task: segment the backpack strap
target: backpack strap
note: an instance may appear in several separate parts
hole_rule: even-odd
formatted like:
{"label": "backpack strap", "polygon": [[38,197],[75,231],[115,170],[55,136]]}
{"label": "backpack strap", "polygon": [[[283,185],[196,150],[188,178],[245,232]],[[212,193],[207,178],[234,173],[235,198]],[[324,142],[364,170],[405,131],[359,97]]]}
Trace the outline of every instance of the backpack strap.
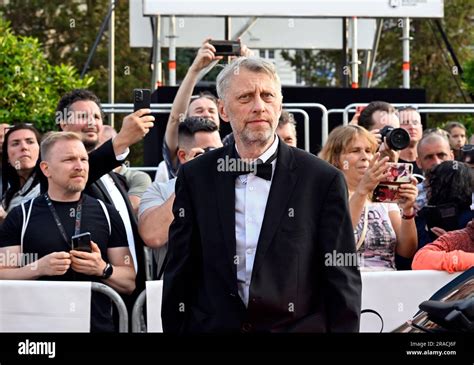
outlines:
{"label": "backpack strap", "polygon": [[24,237],[29,221],[35,197],[30,200],[30,205],[28,209],[28,213],[26,215],[25,212],[25,202],[21,202],[22,216],[23,220],[21,233],[20,246],[20,252],[22,255],[23,251],[23,247]]}
{"label": "backpack strap", "polygon": [[102,200],[98,199],[97,200],[100,204],[103,210],[107,220],[109,229],[109,237],[111,234],[111,226],[110,217],[107,209],[104,202]]}

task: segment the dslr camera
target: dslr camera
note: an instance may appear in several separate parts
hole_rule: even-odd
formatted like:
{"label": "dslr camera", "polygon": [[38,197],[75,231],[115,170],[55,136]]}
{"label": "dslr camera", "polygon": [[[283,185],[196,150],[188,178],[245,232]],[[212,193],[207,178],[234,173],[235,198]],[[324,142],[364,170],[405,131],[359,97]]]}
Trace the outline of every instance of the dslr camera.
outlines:
{"label": "dslr camera", "polygon": [[474,164],[474,145],[469,144],[465,144],[461,149],[461,161],[463,162],[471,165]]}
{"label": "dslr camera", "polygon": [[402,150],[408,147],[410,143],[410,138],[409,133],[405,130],[401,128],[395,128],[391,126],[387,125],[379,131],[382,136],[382,140],[385,139],[387,145],[390,149],[395,151]]}

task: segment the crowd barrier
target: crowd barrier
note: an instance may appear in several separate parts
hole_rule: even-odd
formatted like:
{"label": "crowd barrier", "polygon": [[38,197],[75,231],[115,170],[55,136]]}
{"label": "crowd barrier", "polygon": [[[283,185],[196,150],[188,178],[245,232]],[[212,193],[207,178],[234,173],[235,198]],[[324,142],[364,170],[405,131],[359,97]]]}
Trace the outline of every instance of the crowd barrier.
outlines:
{"label": "crowd barrier", "polygon": [[[309,152],[310,150],[310,122],[308,113],[303,108],[316,108],[321,110],[322,114],[321,124],[322,132],[322,144],[326,142],[328,134],[328,114],[327,109],[323,104],[317,103],[283,103],[283,108],[292,113],[299,113],[303,115],[304,137],[304,149]],[[120,113],[129,113],[133,112],[133,104],[127,103],[118,103],[114,104],[102,104],[102,108],[104,112],[109,114]],[[169,114],[171,110],[172,104],[158,104],[151,104],[150,108],[153,114]]]}
{"label": "crowd barrier", "polygon": [[91,291],[102,293],[109,297],[117,309],[119,318],[119,332],[124,333],[128,332],[128,315],[126,307],[120,295],[110,287],[101,283],[89,282],[78,282],[11,280],[0,280],[0,332],[90,332],[90,323]]}
{"label": "crowd barrier", "polygon": [[[441,103],[437,104],[429,103],[392,103],[391,105],[395,107],[405,107],[409,106],[416,107],[420,114],[434,113],[439,114],[470,114],[474,112],[474,104],[445,104]],[[349,112],[356,112],[356,107],[361,106],[365,106],[369,103],[352,103],[348,105],[341,111],[341,109],[337,109],[329,110],[329,113],[342,112],[343,116],[343,125],[347,125],[349,122]]]}
{"label": "crowd barrier", "polygon": [[[391,332],[411,318],[419,311],[418,305],[422,302],[429,299],[436,291],[458,276],[460,273],[450,274],[446,272],[427,270],[423,271],[397,271],[361,272],[362,284],[362,309],[375,311],[383,320],[383,331],[381,319],[374,312],[362,313],[360,332]],[[146,290],[142,292],[135,304],[132,317],[132,332],[162,332],[161,313],[162,281],[147,282]],[[147,324],[144,323],[143,308],[146,300]]]}

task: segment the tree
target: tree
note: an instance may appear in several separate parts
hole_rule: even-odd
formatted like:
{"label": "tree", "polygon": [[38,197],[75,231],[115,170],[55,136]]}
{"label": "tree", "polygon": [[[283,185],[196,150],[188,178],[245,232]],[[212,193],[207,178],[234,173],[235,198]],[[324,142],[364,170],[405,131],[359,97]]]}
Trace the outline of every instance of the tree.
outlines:
{"label": "tree", "polygon": [[[97,36],[101,24],[106,16],[109,5],[109,1],[79,0],[72,1],[54,0],[11,0],[0,9],[10,22],[15,33],[35,37],[44,45],[45,55],[52,64],[57,65],[64,63],[74,65],[78,70],[82,70],[87,59],[90,50]],[[133,88],[149,88],[151,81],[151,71],[150,67],[151,49],[143,48],[131,48],[128,43],[129,35],[129,1],[116,1],[115,14],[115,102],[131,102]],[[99,43],[94,56],[88,70],[89,74],[97,81],[91,89],[103,102],[108,102],[108,27]],[[194,57],[195,51],[177,49],[178,64],[177,79],[183,78]],[[142,144],[138,144],[132,147],[131,159],[132,165],[138,165],[142,164],[143,148]],[[123,115],[116,115],[116,129],[120,128]],[[167,52],[163,51],[162,56],[163,62],[167,61]],[[164,75],[167,80],[167,71],[164,67]]]}
{"label": "tree", "polygon": [[44,131],[55,129],[55,108],[60,95],[74,88],[89,87],[93,81],[92,77],[87,77],[81,80],[73,66],[64,64],[54,65],[50,64],[46,58],[37,39],[30,37],[13,35],[8,22],[0,17],[0,67],[2,71],[0,75],[0,123],[28,122],[32,121],[39,130]]}
{"label": "tree", "polygon": [[[411,57],[411,88],[426,88],[428,102],[437,103],[455,103],[472,102],[459,91],[460,78],[459,74],[460,70],[456,68],[449,55],[433,20],[427,19],[411,19],[411,34],[413,38],[410,49]],[[401,40],[403,25],[403,19],[385,19],[374,72],[374,86],[385,88],[397,88],[402,86],[402,45]],[[441,23],[461,63],[473,58],[474,29],[471,24],[474,16],[474,3],[462,0],[447,0],[445,4],[445,16]],[[341,52],[327,51],[317,51],[305,50],[302,55],[285,53],[285,57],[303,77],[308,85],[326,85],[329,77],[338,76],[343,66],[339,61]],[[335,85],[342,84],[339,79]]]}

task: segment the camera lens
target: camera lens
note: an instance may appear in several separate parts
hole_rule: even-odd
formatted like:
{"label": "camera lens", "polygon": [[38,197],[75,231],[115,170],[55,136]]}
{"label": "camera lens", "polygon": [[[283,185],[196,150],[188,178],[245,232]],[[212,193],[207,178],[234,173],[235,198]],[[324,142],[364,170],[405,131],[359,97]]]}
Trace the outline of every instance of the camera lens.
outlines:
{"label": "camera lens", "polygon": [[390,126],[385,126],[380,132],[383,138],[384,136],[387,144],[390,149],[397,151],[404,149],[408,147],[410,143],[410,137],[407,131],[401,128],[394,128]]}
{"label": "camera lens", "polygon": [[138,101],[142,101],[143,99],[143,94],[142,90],[137,90],[135,93],[135,100]]}

